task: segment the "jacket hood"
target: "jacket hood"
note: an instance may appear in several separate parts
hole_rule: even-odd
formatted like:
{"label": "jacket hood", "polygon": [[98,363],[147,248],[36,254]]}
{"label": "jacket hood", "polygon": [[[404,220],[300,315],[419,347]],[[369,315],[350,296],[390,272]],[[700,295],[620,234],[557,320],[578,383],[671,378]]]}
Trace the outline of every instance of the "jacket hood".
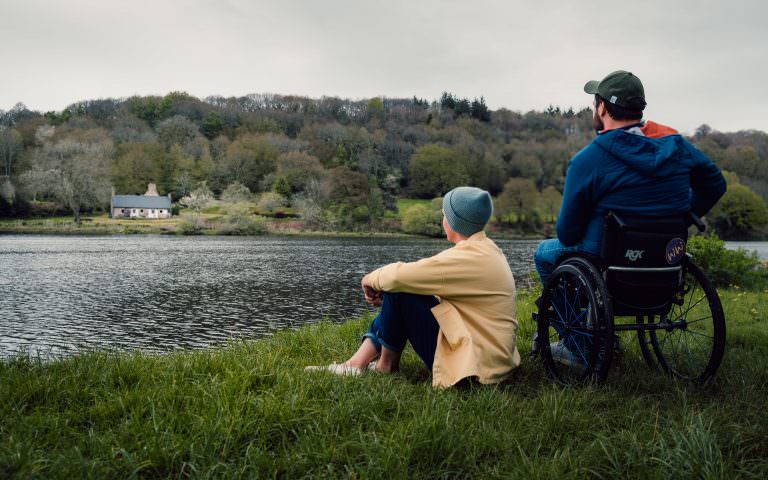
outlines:
{"label": "jacket hood", "polygon": [[633,169],[649,177],[655,177],[669,175],[675,168],[676,161],[684,150],[683,139],[679,134],[666,135],[659,138],[646,137],[640,132],[635,133],[622,129],[616,129],[599,135],[594,141],[597,145]]}

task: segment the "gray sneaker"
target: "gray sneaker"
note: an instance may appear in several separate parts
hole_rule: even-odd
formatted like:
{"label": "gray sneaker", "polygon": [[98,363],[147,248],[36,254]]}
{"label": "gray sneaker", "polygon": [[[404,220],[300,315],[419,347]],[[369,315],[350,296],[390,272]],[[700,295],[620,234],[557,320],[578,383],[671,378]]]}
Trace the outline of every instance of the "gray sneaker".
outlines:
{"label": "gray sneaker", "polygon": [[584,361],[572,352],[561,342],[554,342],[550,344],[550,350],[554,361],[570,367],[578,367],[580,368],[584,366]]}

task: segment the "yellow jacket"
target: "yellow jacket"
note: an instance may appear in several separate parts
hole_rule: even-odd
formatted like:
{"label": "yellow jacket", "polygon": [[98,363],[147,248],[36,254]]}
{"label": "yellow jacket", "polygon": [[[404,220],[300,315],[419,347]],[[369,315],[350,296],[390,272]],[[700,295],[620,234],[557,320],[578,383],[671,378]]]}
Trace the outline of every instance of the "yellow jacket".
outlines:
{"label": "yellow jacket", "polygon": [[481,231],[432,257],[409,263],[398,262],[387,265],[370,274],[371,285],[376,291],[403,292],[437,296],[441,301],[432,311],[440,327],[433,367],[433,386],[448,387],[469,376],[476,376],[481,383],[495,383],[504,379],[521,361],[516,346],[516,318],[515,283],[507,261],[502,251]]}

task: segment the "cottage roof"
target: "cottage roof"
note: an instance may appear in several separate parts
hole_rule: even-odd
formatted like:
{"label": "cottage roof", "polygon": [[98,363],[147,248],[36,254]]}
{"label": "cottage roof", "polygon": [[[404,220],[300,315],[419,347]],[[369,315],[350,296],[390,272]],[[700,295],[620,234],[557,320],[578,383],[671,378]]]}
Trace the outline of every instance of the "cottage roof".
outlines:
{"label": "cottage roof", "polygon": [[113,207],[118,208],[171,209],[171,199],[166,196],[154,196],[132,195],[113,195]]}

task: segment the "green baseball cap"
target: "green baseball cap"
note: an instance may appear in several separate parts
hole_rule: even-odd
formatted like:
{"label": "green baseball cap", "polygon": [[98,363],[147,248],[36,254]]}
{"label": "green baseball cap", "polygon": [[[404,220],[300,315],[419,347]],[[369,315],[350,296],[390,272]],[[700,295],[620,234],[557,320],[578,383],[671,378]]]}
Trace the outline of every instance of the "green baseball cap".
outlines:
{"label": "green baseball cap", "polygon": [[593,80],[586,83],[584,87],[584,91],[589,94],[597,94],[606,101],[624,108],[635,110],[643,110],[646,105],[643,86],[639,78],[630,72],[619,70],[609,74],[600,81]]}

